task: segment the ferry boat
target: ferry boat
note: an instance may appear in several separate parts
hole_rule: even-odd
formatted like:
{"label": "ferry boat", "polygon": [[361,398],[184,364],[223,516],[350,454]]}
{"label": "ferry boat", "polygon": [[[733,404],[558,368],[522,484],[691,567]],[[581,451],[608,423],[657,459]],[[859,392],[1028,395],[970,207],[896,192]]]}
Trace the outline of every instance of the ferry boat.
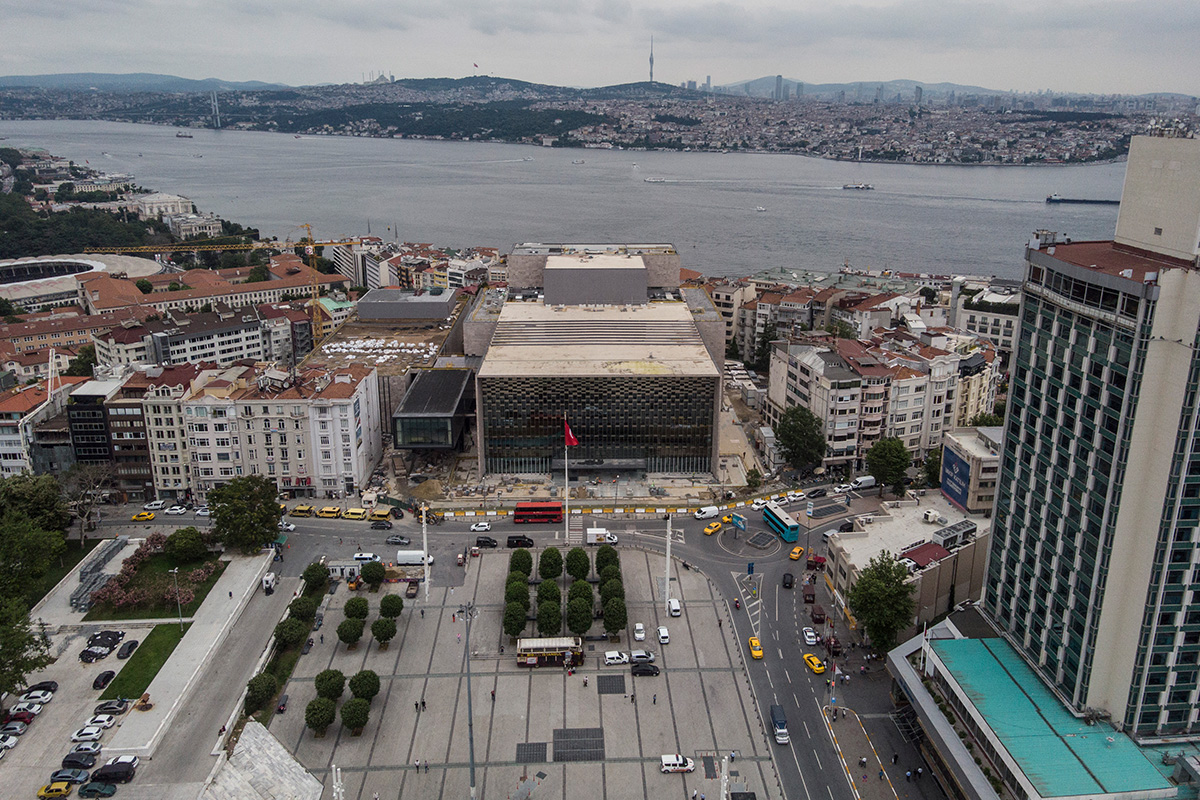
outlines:
{"label": "ferry boat", "polygon": [[577,165],[581,165],[585,163],[586,162],[582,159],[572,160],[572,164]]}
{"label": "ferry boat", "polygon": [[874,189],[873,185],[859,182],[859,183],[844,184],[842,188],[845,190],[872,190]]}
{"label": "ferry boat", "polygon": [[648,177],[644,179],[644,182],[651,183],[662,183],[666,182],[666,178],[662,177]]}
{"label": "ferry boat", "polygon": [[176,138],[182,138],[189,139],[194,138],[192,134],[180,131],[175,134]]}
{"label": "ferry boat", "polygon": [[755,212],[764,212],[766,211],[765,207],[759,206],[757,206],[755,210],[757,211]]}

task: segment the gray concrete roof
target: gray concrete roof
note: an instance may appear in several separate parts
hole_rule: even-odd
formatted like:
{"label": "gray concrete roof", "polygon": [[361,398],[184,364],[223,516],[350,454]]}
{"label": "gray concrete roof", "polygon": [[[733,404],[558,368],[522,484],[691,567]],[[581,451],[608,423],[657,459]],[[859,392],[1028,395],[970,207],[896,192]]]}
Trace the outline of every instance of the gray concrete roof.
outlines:
{"label": "gray concrete roof", "polygon": [[322,784],[298,763],[281,743],[258,722],[251,720],[244,727],[231,757],[216,773],[213,779],[201,794],[199,800],[247,800],[287,798],[291,800],[319,800],[323,790]]}

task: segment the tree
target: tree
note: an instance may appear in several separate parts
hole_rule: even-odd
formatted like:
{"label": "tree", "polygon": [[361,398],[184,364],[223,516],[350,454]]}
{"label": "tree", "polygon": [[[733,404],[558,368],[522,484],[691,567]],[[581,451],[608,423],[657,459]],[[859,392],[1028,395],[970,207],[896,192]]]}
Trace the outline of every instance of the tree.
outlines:
{"label": "tree", "polygon": [[619,566],[620,559],[616,549],[610,545],[606,544],[600,546],[596,552],[595,563],[595,568],[598,573],[603,574],[603,570],[608,566],[613,565]]}
{"label": "tree", "polygon": [[380,650],[386,650],[391,639],[394,638],[397,632],[397,626],[394,618],[381,617],[373,622],[371,626],[372,637],[380,644]]}
{"label": "tree", "polygon": [[550,546],[546,548],[541,555],[539,565],[539,574],[543,580],[555,580],[561,576],[563,571],[563,560],[561,552],[557,547]]}
{"label": "tree", "polygon": [[290,617],[277,624],[274,632],[277,642],[285,647],[296,645],[304,641],[311,627],[311,623],[295,618]]}
{"label": "tree", "polygon": [[747,487],[752,490],[759,488],[762,484],[762,476],[760,471],[756,467],[750,469],[746,474]]}
{"label": "tree", "polygon": [[315,735],[319,738],[324,736],[326,731],[336,718],[336,706],[333,700],[326,697],[317,697],[308,703],[305,713],[305,723],[307,727],[314,731]]}
{"label": "tree", "polygon": [[575,547],[570,550],[567,555],[565,561],[566,572],[576,581],[584,580],[589,576],[591,569],[591,563],[587,551],[580,547]]}
{"label": "tree", "polygon": [[105,488],[109,486],[113,473],[112,462],[99,464],[76,463],[65,473],[62,483],[63,496],[68,508],[72,509],[80,521],[79,537],[82,542],[96,506],[102,502]]}
{"label": "tree", "polygon": [[524,549],[515,549],[510,557],[509,568],[510,572],[522,572],[527,579],[531,575],[533,566],[532,556],[528,550]]}
{"label": "tree", "polygon": [[380,615],[385,618],[394,620],[399,617],[403,610],[404,604],[403,598],[398,595],[388,594],[381,599],[380,606]]}
{"label": "tree", "polygon": [[[523,605],[517,602],[509,602],[506,606],[503,621],[503,628],[505,633],[511,637],[517,637],[522,633],[527,624],[528,605]],[[525,602],[528,603],[528,597]]]}
{"label": "tree", "polygon": [[301,576],[305,586],[305,594],[314,594],[324,591],[329,579],[327,568],[318,562],[314,562],[307,566]]}
{"label": "tree", "polygon": [[559,603],[550,601],[539,604],[537,618],[537,628],[540,636],[555,636],[561,631],[562,619],[561,607]]}
{"label": "tree", "polygon": [[178,564],[193,562],[204,559],[208,553],[208,548],[203,536],[199,530],[193,526],[178,529],[167,537],[164,552]]}
{"label": "tree", "polygon": [[274,481],[262,475],[238,476],[208,493],[208,500],[216,537],[228,547],[236,548],[247,554],[253,554],[278,538],[278,524],[281,514],[276,498],[277,492]]}
{"label": "tree", "polygon": [[362,670],[350,678],[348,684],[350,691],[355,698],[360,698],[369,701],[379,693],[381,686],[380,679],[374,671],[368,670]]}
{"label": "tree", "polygon": [[36,475],[25,472],[0,479],[0,516],[11,513],[30,519],[35,526],[44,530],[65,533],[71,522],[71,513],[63,497],[63,489],[56,477],[51,474]]}
{"label": "tree", "polygon": [[1003,425],[1003,417],[994,413],[981,412],[973,417],[968,423],[969,427],[993,427]]}
{"label": "tree", "polygon": [[613,579],[607,581],[600,586],[600,597],[603,605],[607,605],[608,601],[614,598],[619,598],[624,599],[625,596],[622,582],[618,579]]}
{"label": "tree", "polygon": [[265,265],[259,264],[251,268],[246,283],[263,282],[270,280],[270,275],[269,271]]}
{"label": "tree", "polygon": [[361,577],[368,585],[372,591],[377,591],[386,578],[386,571],[382,563],[373,561],[364,564],[361,570]]}
{"label": "tree", "polygon": [[942,460],[942,447],[929,452],[926,456],[922,469],[926,483],[931,487],[936,488],[940,487],[940,480]]}
{"label": "tree", "polygon": [[762,334],[757,337],[753,360],[747,366],[758,372],[766,373],[769,369],[770,363],[771,342],[777,338],[777,328],[775,323],[767,323]]}
{"label": "tree", "polygon": [[319,605],[319,601],[315,598],[307,596],[302,596],[293,600],[289,606],[289,617],[300,620],[310,625],[315,619],[315,615]]}
{"label": "tree", "polygon": [[626,606],[623,598],[613,597],[604,604],[604,615],[603,620],[605,632],[613,635],[624,629],[628,623]]}
{"label": "tree", "polygon": [[142,294],[149,294],[153,292],[153,285],[146,277],[136,280],[135,285]]}
{"label": "tree", "polygon": [[352,650],[356,648],[357,644],[361,639],[365,626],[364,620],[355,618],[347,618],[340,623],[337,629],[338,638]]}
{"label": "tree", "polygon": [[343,704],[340,711],[342,723],[345,727],[350,729],[353,736],[358,736],[366,726],[369,720],[370,706],[367,700],[359,698],[353,698]]}
{"label": "tree", "polygon": [[514,585],[519,585],[528,588],[528,576],[523,573],[518,571],[508,573],[506,580],[506,587]]}
{"label": "tree", "polygon": [[570,587],[568,591],[568,601],[580,598],[587,599],[590,604],[594,597],[592,588],[590,584],[583,580],[576,580]]}
{"label": "tree", "polygon": [[938,299],[937,291],[930,287],[926,286],[920,288],[919,293],[929,304],[936,304]]}
{"label": "tree", "polygon": [[507,585],[504,596],[506,604],[519,603],[527,612],[531,603],[527,584],[514,582]]}
{"label": "tree", "polygon": [[30,519],[12,514],[0,517],[0,598],[21,597],[29,581],[41,578],[65,549],[65,542],[62,534],[56,531],[46,531],[36,527]]}
{"label": "tree", "polygon": [[885,550],[870,560],[848,593],[847,600],[849,607],[859,622],[863,624],[874,648],[879,652],[887,652],[895,646],[897,633],[912,625],[915,605],[912,595],[913,587],[908,581],[908,568],[895,559],[891,553]]}
{"label": "tree", "polygon": [[335,701],[342,696],[345,686],[345,676],[341,671],[334,669],[327,669],[315,675],[314,686],[318,696]]}
{"label": "tree", "polygon": [[911,463],[911,455],[899,437],[882,438],[872,446],[866,455],[867,470],[876,480],[880,487],[880,496],[884,487],[889,485],[895,488],[895,494],[902,494],[904,490],[903,480]]}
{"label": "tree", "polygon": [[353,597],[346,601],[344,609],[345,616],[350,619],[365,620],[369,613],[369,605],[367,599],[360,597]]}
{"label": "tree", "polygon": [[0,693],[16,694],[17,690],[27,685],[26,677],[42,669],[53,661],[50,652],[50,641],[46,633],[44,625],[34,628],[25,605],[19,597],[6,594],[0,601]]}
{"label": "tree", "polygon": [[273,674],[264,672],[256,675],[248,681],[245,703],[245,710],[247,714],[252,714],[265,706],[275,694],[278,689],[278,681]]}
{"label": "tree", "polygon": [[611,580],[621,580],[621,572],[619,564],[607,564],[600,572],[600,580],[599,585],[601,586],[605,583]]}
{"label": "tree", "polygon": [[91,344],[80,347],[75,357],[71,359],[64,373],[67,376],[73,376],[92,377],[93,373],[93,368],[97,362],[94,345],[89,345]]}
{"label": "tree", "polygon": [[538,585],[537,596],[538,604],[549,601],[557,603],[561,603],[561,589],[554,580],[545,580]]}
{"label": "tree", "polygon": [[590,598],[586,599],[578,597],[569,601],[567,609],[567,625],[569,630],[577,636],[584,636],[590,628],[593,622],[592,603]]}
{"label": "tree", "polygon": [[783,455],[791,467],[795,469],[812,468],[821,463],[826,455],[827,445],[822,423],[810,410],[802,406],[792,406],[785,411],[773,429]]}

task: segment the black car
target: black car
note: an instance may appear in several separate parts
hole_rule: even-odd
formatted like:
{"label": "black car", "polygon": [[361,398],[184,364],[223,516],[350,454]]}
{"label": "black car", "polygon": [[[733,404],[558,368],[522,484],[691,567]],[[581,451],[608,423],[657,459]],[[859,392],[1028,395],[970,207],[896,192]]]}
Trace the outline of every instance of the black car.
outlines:
{"label": "black car", "polygon": [[846,521],[839,525],[838,532],[850,532],[854,530],[854,525],[853,521]]}
{"label": "black car", "polygon": [[790,573],[784,573],[782,579],[782,584],[783,588],[789,589],[793,587],[794,583],[794,576]]}
{"label": "black car", "polygon": [[86,769],[90,770],[96,763],[96,757],[93,753],[75,752],[70,752],[62,759],[61,766],[64,769]]}
{"label": "black car", "polygon": [[400,535],[391,535],[386,538],[385,543],[389,545],[397,545],[406,546],[412,543],[408,537]]}
{"label": "black car", "polygon": [[489,536],[478,536],[476,539],[476,547],[485,548],[495,548],[499,546],[497,540]]}
{"label": "black car", "polygon": [[644,663],[633,663],[630,668],[632,676],[656,676],[660,674],[660,668],[656,665]]}
{"label": "black car", "polygon": [[382,520],[372,521],[370,527],[371,529],[380,530],[390,530],[393,526],[390,521]]}
{"label": "black car", "polygon": [[79,657],[82,662],[89,663],[106,658],[112,652],[112,648],[97,646],[93,646],[87,648],[81,652]]}
{"label": "black car", "polygon": [[118,699],[105,701],[97,705],[94,709],[94,714],[99,714],[118,715],[123,714],[128,710],[128,705],[127,701]]}
{"label": "black car", "polygon": [[94,690],[102,690],[106,688],[115,676],[115,671],[110,670],[106,670],[97,675],[92,684]]}
{"label": "black car", "polygon": [[89,636],[87,643],[88,647],[99,646],[107,647],[110,650],[115,648],[125,637],[125,631],[109,630],[103,630]]}
{"label": "black car", "polygon": [[26,688],[25,692],[40,691],[48,691],[53,693],[58,691],[59,685],[57,681],[43,681]]}
{"label": "black car", "polygon": [[314,641],[310,636],[302,648],[302,655],[309,653],[314,645]]}
{"label": "black car", "polygon": [[139,645],[139,640],[130,640],[121,645],[117,653],[117,658],[123,660],[129,658]]}
{"label": "black car", "polygon": [[822,488],[817,488],[810,490],[805,493],[807,498],[823,497],[827,495],[827,490]]}

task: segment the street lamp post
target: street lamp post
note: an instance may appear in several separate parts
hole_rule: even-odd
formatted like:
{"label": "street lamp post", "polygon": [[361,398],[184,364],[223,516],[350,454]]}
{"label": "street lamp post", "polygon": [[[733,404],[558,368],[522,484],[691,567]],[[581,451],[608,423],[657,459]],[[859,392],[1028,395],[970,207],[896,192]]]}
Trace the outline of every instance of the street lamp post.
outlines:
{"label": "street lamp post", "polygon": [[183,630],[183,626],[181,608],[181,604],[177,577],[179,568],[177,567],[168,571],[173,575],[174,586],[177,602],[177,610],[180,628],[181,632]]}
{"label": "street lamp post", "polygon": [[470,648],[470,633],[471,621],[477,613],[471,601],[459,606],[458,613],[466,620],[466,650],[465,655],[467,683],[468,717],[469,765],[470,797],[475,800],[476,794],[475,756],[473,730],[473,703],[471,683]]}

